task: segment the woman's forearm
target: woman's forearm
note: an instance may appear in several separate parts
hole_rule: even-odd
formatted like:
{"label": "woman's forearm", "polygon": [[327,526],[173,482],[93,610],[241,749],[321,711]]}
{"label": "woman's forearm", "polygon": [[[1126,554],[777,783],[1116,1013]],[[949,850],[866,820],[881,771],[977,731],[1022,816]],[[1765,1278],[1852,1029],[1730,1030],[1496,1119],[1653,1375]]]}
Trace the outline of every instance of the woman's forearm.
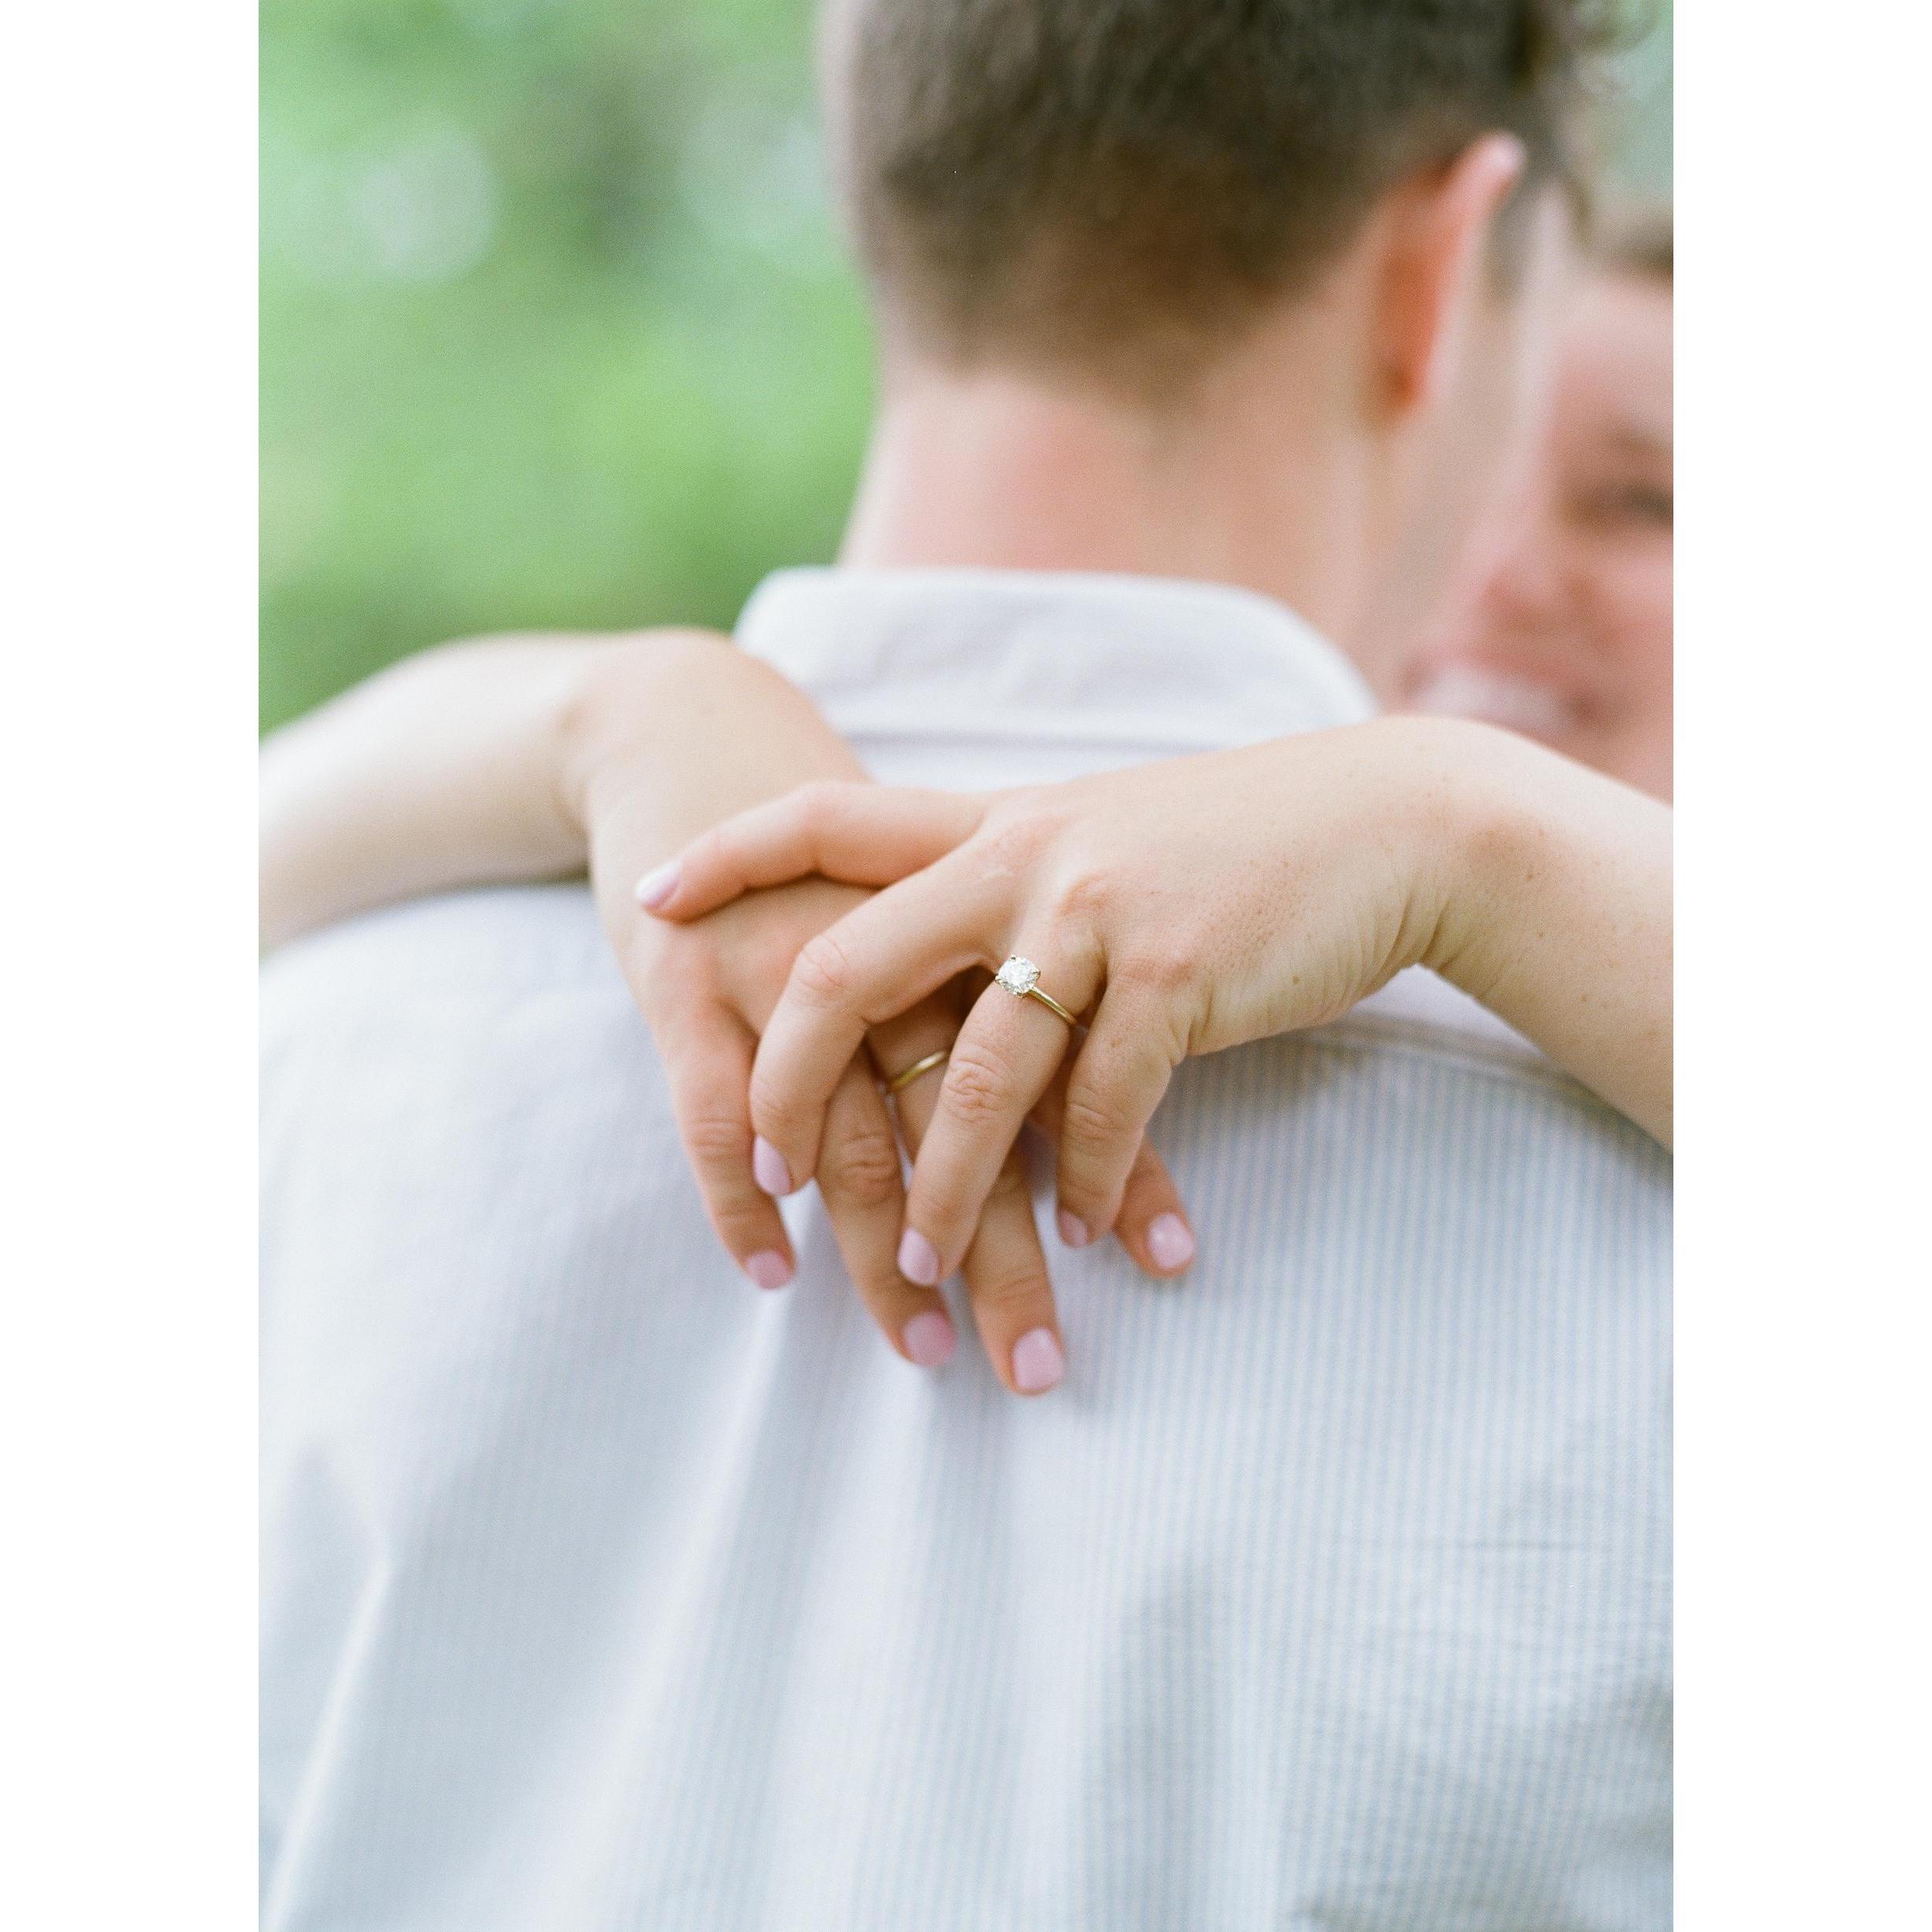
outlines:
{"label": "woman's forearm", "polygon": [[443,646],[403,661],[266,740],[261,761],[260,933],[265,948],[357,911],[428,891],[501,881],[571,876],[584,867],[585,836],[560,803],[556,749],[560,723],[590,667],[615,648],[607,640],[501,638]]}
{"label": "woman's forearm", "polygon": [[1575,1077],[1668,1147],[1671,1141],[1673,1104],[1673,817],[1669,806],[1520,739],[1482,726],[1455,726],[1451,730],[1480,734],[1479,754],[1438,792],[1450,835],[1454,883],[1425,962],[1486,1005]]}
{"label": "woman's forearm", "polygon": [[618,637],[507,637],[447,645],[406,660],[268,740],[262,754],[261,938],[265,948],[358,911],[425,893],[471,886],[573,876],[586,869],[592,817],[623,809],[632,838],[669,850],[751,797],[815,777],[861,776],[850,751],[790,682],[715,632],[664,629]]}

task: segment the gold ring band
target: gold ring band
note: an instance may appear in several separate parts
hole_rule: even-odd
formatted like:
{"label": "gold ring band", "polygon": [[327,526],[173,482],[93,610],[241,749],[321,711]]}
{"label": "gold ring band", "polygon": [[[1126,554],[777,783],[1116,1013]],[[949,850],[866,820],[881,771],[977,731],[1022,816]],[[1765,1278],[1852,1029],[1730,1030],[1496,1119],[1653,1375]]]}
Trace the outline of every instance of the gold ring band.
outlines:
{"label": "gold ring band", "polygon": [[1035,963],[1018,954],[1009,957],[994,976],[994,984],[1008,994],[1019,998],[1033,998],[1045,1005],[1071,1029],[1078,1027],[1075,1016],[1038,986],[1040,969]]}
{"label": "gold ring band", "polygon": [[884,1083],[884,1090],[889,1095],[895,1095],[928,1072],[943,1065],[949,1057],[949,1049],[935,1051],[920,1059]]}
{"label": "gold ring band", "polygon": [[1037,985],[1028,989],[1024,997],[1033,998],[1045,1005],[1071,1028],[1076,1028],[1078,1023],[1074,1016]]}

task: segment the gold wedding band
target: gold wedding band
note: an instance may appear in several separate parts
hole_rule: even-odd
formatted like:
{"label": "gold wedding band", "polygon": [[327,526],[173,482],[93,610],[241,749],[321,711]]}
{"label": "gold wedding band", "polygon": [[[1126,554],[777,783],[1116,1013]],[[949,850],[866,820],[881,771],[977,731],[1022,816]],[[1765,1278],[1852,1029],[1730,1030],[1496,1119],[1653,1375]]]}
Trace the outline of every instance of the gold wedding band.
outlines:
{"label": "gold wedding band", "polygon": [[1045,1005],[1071,1028],[1078,1028],[1076,1016],[1038,986],[1040,969],[1034,962],[1019,955],[1009,956],[994,977],[994,983],[1008,994],[1019,998],[1031,997]]}
{"label": "gold wedding band", "polygon": [[885,1082],[884,1089],[888,1095],[896,1095],[927,1073],[943,1065],[949,1057],[949,1049],[938,1049],[924,1056]]}

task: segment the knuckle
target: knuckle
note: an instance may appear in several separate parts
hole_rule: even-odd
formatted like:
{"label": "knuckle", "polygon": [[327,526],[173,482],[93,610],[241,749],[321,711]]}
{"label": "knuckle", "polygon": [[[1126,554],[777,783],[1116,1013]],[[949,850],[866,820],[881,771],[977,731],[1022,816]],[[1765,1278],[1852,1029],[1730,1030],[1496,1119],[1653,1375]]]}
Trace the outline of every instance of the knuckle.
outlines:
{"label": "knuckle", "polygon": [[718,887],[740,884],[747,863],[747,852],[744,840],[735,827],[718,826],[704,833],[692,848],[685,866],[690,878]]}
{"label": "knuckle", "polygon": [[1016,1095],[1012,1072],[1004,1061],[983,1048],[956,1048],[948,1064],[942,1094],[950,1112],[967,1128],[983,1126],[1000,1120],[1009,1110]]}
{"label": "knuckle", "polygon": [[1063,1142],[1069,1146],[1090,1149],[1123,1140],[1133,1129],[1122,1102],[1104,1088],[1090,1083],[1078,1082],[1067,1093],[1063,1119]]}
{"label": "knuckle", "polygon": [[809,1111],[785,1089],[755,1067],[750,1084],[749,1100],[752,1124],[769,1138],[781,1137],[804,1127]]}
{"label": "knuckle", "polygon": [[1192,949],[1181,943],[1169,943],[1134,951],[1115,970],[1114,976],[1132,989],[1165,999],[1186,992],[1193,984],[1198,968]]}
{"label": "knuckle", "polygon": [[736,1254],[770,1243],[769,1210],[751,1201],[733,1198],[724,1199],[711,1198],[706,1203],[708,1221],[722,1244]]}
{"label": "knuckle", "polygon": [[1049,1298],[1050,1292],[1044,1267],[1028,1257],[1017,1255],[977,1260],[968,1275],[968,1289],[976,1308],[998,1317],[1012,1318],[1018,1311],[1030,1309]]}
{"label": "knuckle", "polygon": [[828,813],[839,809],[847,787],[839,781],[825,778],[807,781],[794,790],[791,795],[792,806],[803,817],[815,821],[823,818]]}
{"label": "knuckle", "polygon": [[906,1211],[909,1221],[932,1236],[942,1251],[953,1251],[956,1246],[971,1247],[982,1223],[986,1196],[968,1170],[955,1162],[936,1166],[928,1163],[916,1166]]}
{"label": "knuckle", "polygon": [[694,1160],[706,1170],[748,1161],[750,1151],[750,1135],[747,1122],[739,1115],[710,1108],[687,1109],[679,1125],[682,1137]]}
{"label": "knuckle", "polygon": [[1114,880],[1107,874],[1082,869],[1071,872],[1059,881],[1054,894],[1053,907],[1056,920],[1061,924],[1092,926],[1100,923],[1116,903],[1118,895]]}
{"label": "knuckle", "polygon": [[823,1151],[819,1181],[821,1193],[841,1203],[867,1208],[883,1206],[896,1198],[902,1182],[898,1146],[891,1133],[883,1127],[867,1127],[847,1130]]}
{"label": "knuckle", "polygon": [[799,992],[817,1006],[838,1005],[847,996],[851,984],[851,962],[843,946],[830,930],[817,934],[800,949],[792,970],[792,983]]}
{"label": "knuckle", "polygon": [[988,820],[971,843],[983,871],[994,874],[1019,872],[1027,869],[1039,858],[1056,831],[1049,816],[1030,799],[1023,798]]}
{"label": "knuckle", "polygon": [[933,1237],[943,1251],[952,1252],[957,1242],[974,1233],[974,1220],[981,1203],[971,1192],[964,1176],[949,1174],[934,1178],[916,1169],[906,1212],[908,1221]]}

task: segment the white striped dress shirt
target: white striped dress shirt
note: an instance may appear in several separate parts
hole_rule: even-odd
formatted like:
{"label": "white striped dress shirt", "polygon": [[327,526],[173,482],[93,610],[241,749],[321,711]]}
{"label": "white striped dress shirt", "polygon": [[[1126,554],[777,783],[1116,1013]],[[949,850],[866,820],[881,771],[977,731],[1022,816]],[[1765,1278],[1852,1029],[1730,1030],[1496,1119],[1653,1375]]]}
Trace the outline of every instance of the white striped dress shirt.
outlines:
{"label": "white striped dress shirt", "polygon": [[[1155,1124],[1199,1234],[1199,1260],[1181,1286],[1150,1284],[1113,1247],[1049,1251],[1068,1346],[1067,1383],[1044,1400],[1005,1394],[970,1339],[937,1376],[894,1357],[855,1298],[810,1192],[787,1205],[801,1265],[788,1292],[760,1295],[714,1246],[684,1163],[654,1056],[579,888],[454,895],[356,921],[284,951],[264,976],[264,1922],[275,1930],[1045,1932],[1289,1927],[1342,1932],[1619,1932],[1669,1922],[1669,1160],[1439,982],[1412,974],[1335,1027],[1189,1063]],[[774,578],[748,608],[740,637],[804,684],[882,779],[977,786],[1038,780],[1349,722],[1371,707],[1347,663],[1284,610],[1207,585],[987,573],[806,572]]]}

